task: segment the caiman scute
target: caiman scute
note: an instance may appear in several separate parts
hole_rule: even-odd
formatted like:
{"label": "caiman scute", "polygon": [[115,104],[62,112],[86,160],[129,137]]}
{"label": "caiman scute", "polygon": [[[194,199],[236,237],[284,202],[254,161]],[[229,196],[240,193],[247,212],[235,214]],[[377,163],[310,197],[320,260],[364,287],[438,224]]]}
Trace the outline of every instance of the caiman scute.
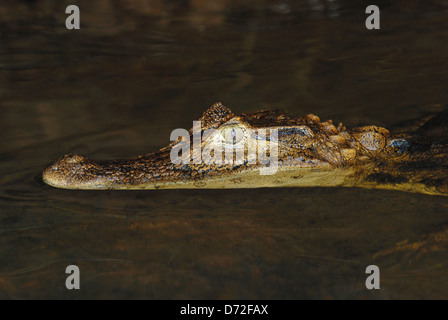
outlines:
{"label": "caiman scute", "polygon": [[[331,186],[391,189],[437,195],[448,195],[448,163],[447,159],[448,143],[447,134],[448,112],[444,111],[427,118],[419,127],[404,133],[393,133],[382,127],[370,126],[348,129],[341,124],[336,126],[332,121],[322,122],[318,116],[312,114],[302,117],[289,117],[281,110],[262,111],[237,115],[220,103],[216,103],[205,112],[200,119],[203,133],[200,150],[218,143],[225,149],[232,148],[237,143],[245,148],[264,140],[267,147],[274,142],[277,148],[278,170],[273,175],[261,175],[259,171],[266,163],[244,161],[237,163],[193,163],[198,149],[190,148],[192,162],[175,164],[170,160],[170,152],[181,140],[174,141],[158,151],[133,158],[122,160],[92,160],[77,154],[68,154],[47,167],[43,173],[43,181],[54,187],[70,189],[109,189],[212,188],[302,187]],[[277,129],[278,138],[269,140],[268,135],[256,136],[261,129]],[[206,137],[207,129],[217,129]],[[193,130],[189,130],[191,142],[193,140]]]}

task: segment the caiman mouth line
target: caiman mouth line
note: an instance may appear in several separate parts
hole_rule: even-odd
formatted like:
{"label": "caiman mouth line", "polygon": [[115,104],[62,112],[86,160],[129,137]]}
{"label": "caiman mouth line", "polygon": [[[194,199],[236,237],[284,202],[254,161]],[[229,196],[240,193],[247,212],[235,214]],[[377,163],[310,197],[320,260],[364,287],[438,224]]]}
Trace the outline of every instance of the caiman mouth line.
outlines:
{"label": "caiman mouth line", "polygon": [[[213,188],[237,188],[338,186],[389,189],[443,195],[448,195],[448,169],[446,137],[435,136],[433,132],[447,132],[443,130],[434,130],[434,126],[448,123],[447,111],[436,115],[414,131],[393,136],[386,128],[371,126],[349,129],[340,124],[336,127],[331,121],[321,122],[319,117],[311,114],[303,117],[289,117],[281,110],[263,111],[246,114],[236,115],[220,103],[216,103],[205,112],[199,120],[201,124],[200,135],[201,139],[199,148],[184,144],[186,140],[191,141],[198,136],[191,128],[187,137],[181,137],[158,151],[133,158],[121,160],[95,161],[76,154],[65,155],[43,170],[43,181],[56,188],[97,190],[106,189],[129,190],[152,189]],[[214,158],[219,154],[216,150],[235,151],[231,162],[220,161],[194,161],[203,157],[204,149]],[[173,150],[179,151],[179,145],[183,148],[181,154],[189,153],[188,161],[173,161]],[[260,174],[260,169],[265,169],[272,159],[277,160],[275,174]],[[248,150],[256,150],[265,148],[265,158],[253,158]],[[276,130],[275,136],[255,133],[268,131]],[[236,152],[236,146],[242,147],[240,154]]]}

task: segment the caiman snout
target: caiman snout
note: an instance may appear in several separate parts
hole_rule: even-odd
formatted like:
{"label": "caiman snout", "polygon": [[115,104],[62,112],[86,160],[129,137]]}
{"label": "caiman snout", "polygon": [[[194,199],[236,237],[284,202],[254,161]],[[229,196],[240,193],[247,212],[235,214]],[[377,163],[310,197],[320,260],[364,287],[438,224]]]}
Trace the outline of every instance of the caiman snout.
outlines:
{"label": "caiman snout", "polygon": [[95,163],[89,160],[82,155],[70,153],[60,158],[45,168],[42,177],[44,182],[52,186],[62,188],[71,188],[75,185],[79,188],[84,184],[92,182],[88,174],[88,167],[95,167]]}

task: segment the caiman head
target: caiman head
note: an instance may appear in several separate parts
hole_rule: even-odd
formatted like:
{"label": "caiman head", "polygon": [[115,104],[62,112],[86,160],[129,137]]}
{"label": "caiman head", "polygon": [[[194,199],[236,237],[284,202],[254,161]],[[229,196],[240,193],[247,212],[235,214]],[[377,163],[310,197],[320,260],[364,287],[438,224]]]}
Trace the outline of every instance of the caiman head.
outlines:
{"label": "caiman head", "polygon": [[72,189],[147,189],[170,188],[233,188],[331,186],[353,186],[392,189],[433,194],[446,194],[448,178],[446,171],[446,145],[435,144],[427,139],[408,134],[392,135],[385,127],[367,126],[349,130],[340,123],[337,127],[330,121],[321,122],[319,117],[311,114],[304,117],[289,117],[281,110],[263,111],[237,115],[219,102],[208,109],[189,131],[179,129],[171,134],[172,143],[156,152],[130,159],[93,161],[81,155],[67,154],[46,168],[43,173],[43,180],[51,186]]}

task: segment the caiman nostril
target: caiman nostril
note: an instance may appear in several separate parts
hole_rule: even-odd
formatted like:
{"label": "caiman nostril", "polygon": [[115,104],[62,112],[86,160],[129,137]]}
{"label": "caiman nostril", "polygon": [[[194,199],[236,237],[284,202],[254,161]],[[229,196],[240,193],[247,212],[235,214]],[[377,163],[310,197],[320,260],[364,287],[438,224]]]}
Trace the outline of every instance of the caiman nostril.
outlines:
{"label": "caiman nostril", "polygon": [[82,162],[85,158],[81,155],[75,154],[69,154],[65,156],[63,160],[67,162],[68,163],[74,164]]}

